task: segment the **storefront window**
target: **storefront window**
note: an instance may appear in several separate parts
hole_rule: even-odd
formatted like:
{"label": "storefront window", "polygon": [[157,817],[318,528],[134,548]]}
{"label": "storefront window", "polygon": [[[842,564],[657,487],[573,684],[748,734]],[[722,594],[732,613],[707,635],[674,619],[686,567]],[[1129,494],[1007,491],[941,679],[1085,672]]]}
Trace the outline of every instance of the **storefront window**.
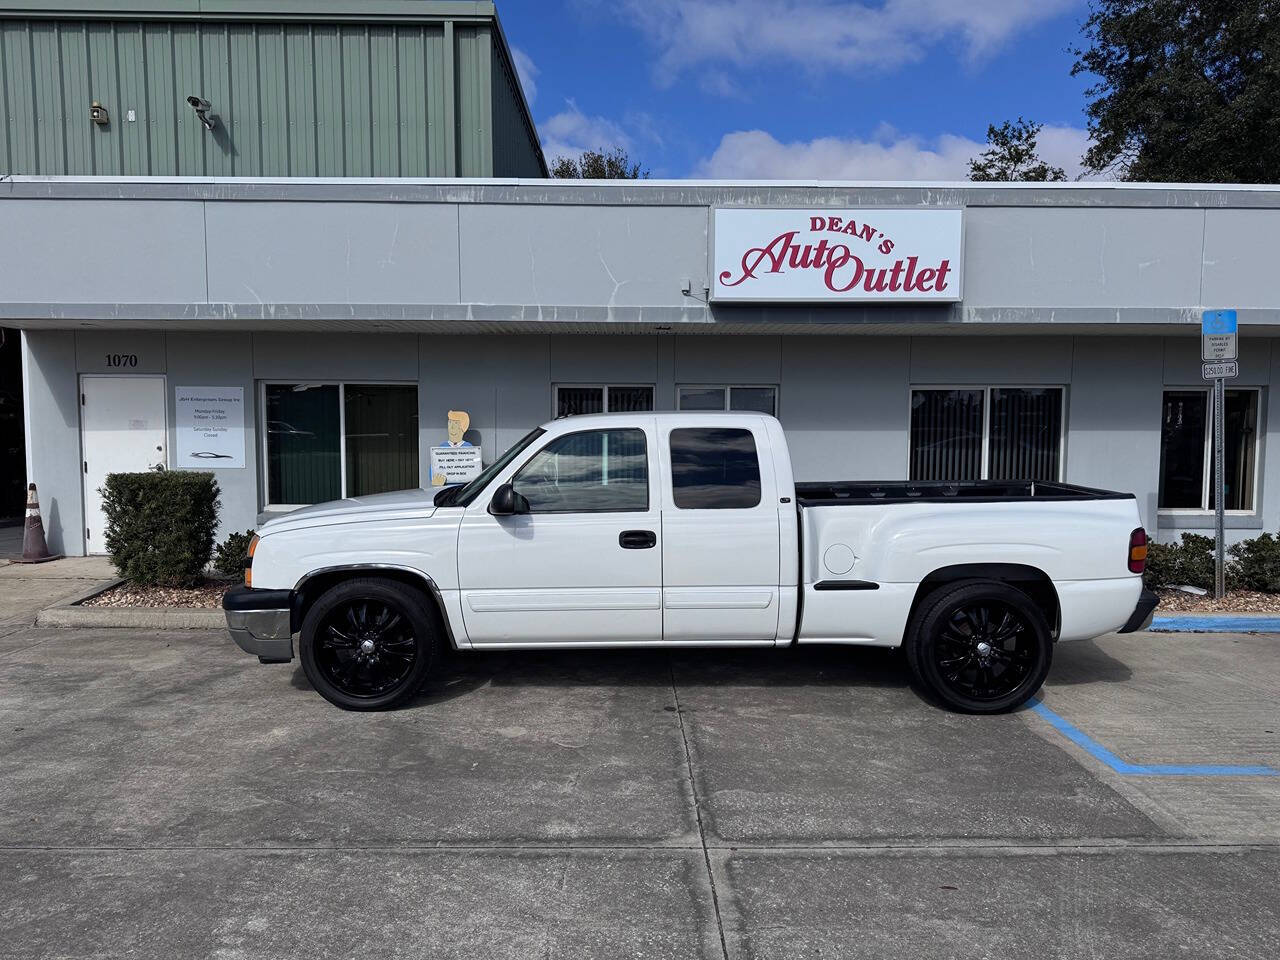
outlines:
{"label": "storefront window", "polygon": [[295,383],[264,385],[266,483],[268,504],[306,504],[418,486],[418,426],[416,385]]}
{"label": "storefront window", "polygon": [[556,407],[555,417],[573,416],[609,412],[632,412],[653,410],[654,389],[652,385],[557,385],[555,389]]}
{"label": "storefront window", "polygon": [[981,478],[984,416],[984,392],[980,390],[914,390],[912,394],[910,476],[912,480],[974,480]]}
{"label": "storefront window", "polygon": [[777,404],[777,386],[734,386],[728,385],[700,386],[679,386],[678,391],[678,409],[686,411],[693,410],[727,410],[764,413],[776,416]]}
{"label": "storefront window", "polygon": [[346,496],[357,496],[418,487],[418,430],[417,387],[408,385],[362,385],[348,384],[344,385]]}
{"label": "storefront window", "polygon": [[[1214,510],[1212,446],[1212,390],[1200,388],[1164,391],[1161,432],[1159,508],[1173,510]],[[1259,390],[1226,390],[1224,410],[1225,449],[1224,464],[1225,510],[1249,512],[1253,510],[1257,452],[1256,447]]]}
{"label": "storefront window", "polygon": [[914,389],[911,394],[910,479],[929,481],[995,479],[1059,480],[1060,476],[1063,421],[1063,389],[1059,387],[984,387],[948,389]]}

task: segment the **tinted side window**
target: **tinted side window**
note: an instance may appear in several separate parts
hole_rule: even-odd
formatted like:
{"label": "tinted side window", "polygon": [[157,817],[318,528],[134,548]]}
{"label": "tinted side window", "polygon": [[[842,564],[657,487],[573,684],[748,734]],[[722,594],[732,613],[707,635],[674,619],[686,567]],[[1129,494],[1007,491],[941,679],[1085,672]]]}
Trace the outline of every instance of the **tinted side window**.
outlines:
{"label": "tinted side window", "polygon": [[670,438],[674,503],[681,509],[722,509],[755,507],[761,502],[760,468],[755,443],[751,433],[743,429],[709,428],[684,428],[671,431]]}
{"label": "tinted side window", "polygon": [[620,512],[647,510],[648,504],[647,447],[644,431],[637,429],[616,429],[569,434],[552,441],[523,467],[513,481],[513,489],[527,498],[532,513]]}

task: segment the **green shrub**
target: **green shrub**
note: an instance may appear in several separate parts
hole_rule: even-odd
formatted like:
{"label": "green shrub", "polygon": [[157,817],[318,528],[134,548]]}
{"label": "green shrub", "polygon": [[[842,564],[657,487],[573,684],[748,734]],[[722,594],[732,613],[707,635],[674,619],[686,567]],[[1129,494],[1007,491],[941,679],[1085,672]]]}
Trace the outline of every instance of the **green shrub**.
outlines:
{"label": "green shrub", "polygon": [[220,503],[218,485],[213,474],[182,471],[109,474],[101,491],[107,522],[105,539],[108,552],[120,575],[138,583],[176,586],[199,582],[211,558]]}
{"label": "green shrub", "polygon": [[1242,541],[1227,548],[1231,558],[1229,570],[1232,587],[1270,593],[1280,592],[1280,539],[1268,533],[1263,533],[1259,537]]}
{"label": "green shrub", "polygon": [[1215,571],[1215,539],[1204,535],[1184,533],[1181,538],[1177,563],[1177,578],[1176,583],[1201,587],[1210,590],[1214,589]]}
{"label": "green shrub", "polygon": [[1149,588],[1163,587],[1176,585],[1176,569],[1178,550],[1178,545],[1151,541],[1148,545],[1148,552],[1143,577],[1145,586]]}
{"label": "green shrub", "polygon": [[1198,534],[1184,533],[1179,544],[1150,544],[1144,579],[1147,586],[1156,587],[1187,585],[1213,589],[1215,572],[1214,553],[1215,539]]}
{"label": "green shrub", "polygon": [[213,565],[216,571],[226,576],[238,576],[242,574],[247,556],[249,544],[255,532],[251,529],[242,533],[234,532],[215,547]]}

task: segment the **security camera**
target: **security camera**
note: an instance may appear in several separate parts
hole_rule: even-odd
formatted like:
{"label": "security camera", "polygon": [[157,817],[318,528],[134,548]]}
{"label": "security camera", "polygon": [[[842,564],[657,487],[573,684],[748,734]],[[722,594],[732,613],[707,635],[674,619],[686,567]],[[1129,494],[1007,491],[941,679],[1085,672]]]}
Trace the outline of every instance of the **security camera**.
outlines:
{"label": "security camera", "polygon": [[216,116],[210,114],[211,108],[211,104],[205,99],[195,96],[188,96],[186,99],[188,103],[194,110],[199,120],[206,129],[212,131],[216,125],[217,121]]}

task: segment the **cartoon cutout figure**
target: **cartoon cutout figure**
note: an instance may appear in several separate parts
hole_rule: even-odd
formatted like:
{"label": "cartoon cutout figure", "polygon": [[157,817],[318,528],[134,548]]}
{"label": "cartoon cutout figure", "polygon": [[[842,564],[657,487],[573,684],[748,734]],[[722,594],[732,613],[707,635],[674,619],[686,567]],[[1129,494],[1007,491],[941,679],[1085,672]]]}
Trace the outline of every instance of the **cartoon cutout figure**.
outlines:
{"label": "cartoon cutout figure", "polygon": [[[447,440],[437,446],[444,448],[467,448],[474,446],[463,438],[469,428],[470,422],[469,414],[465,411],[451,410],[447,414]],[[433,486],[444,486],[448,480],[444,472],[433,472],[431,482]]]}
{"label": "cartoon cutout figure", "polygon": [[454,411],[450,410],[447,415],[448,420],[447,425],[448,440],[439,446],[446,447],[472,447],[471,443],[463,439],[465,433],[469,428],[470,419],[468,413],[464,411]]}

